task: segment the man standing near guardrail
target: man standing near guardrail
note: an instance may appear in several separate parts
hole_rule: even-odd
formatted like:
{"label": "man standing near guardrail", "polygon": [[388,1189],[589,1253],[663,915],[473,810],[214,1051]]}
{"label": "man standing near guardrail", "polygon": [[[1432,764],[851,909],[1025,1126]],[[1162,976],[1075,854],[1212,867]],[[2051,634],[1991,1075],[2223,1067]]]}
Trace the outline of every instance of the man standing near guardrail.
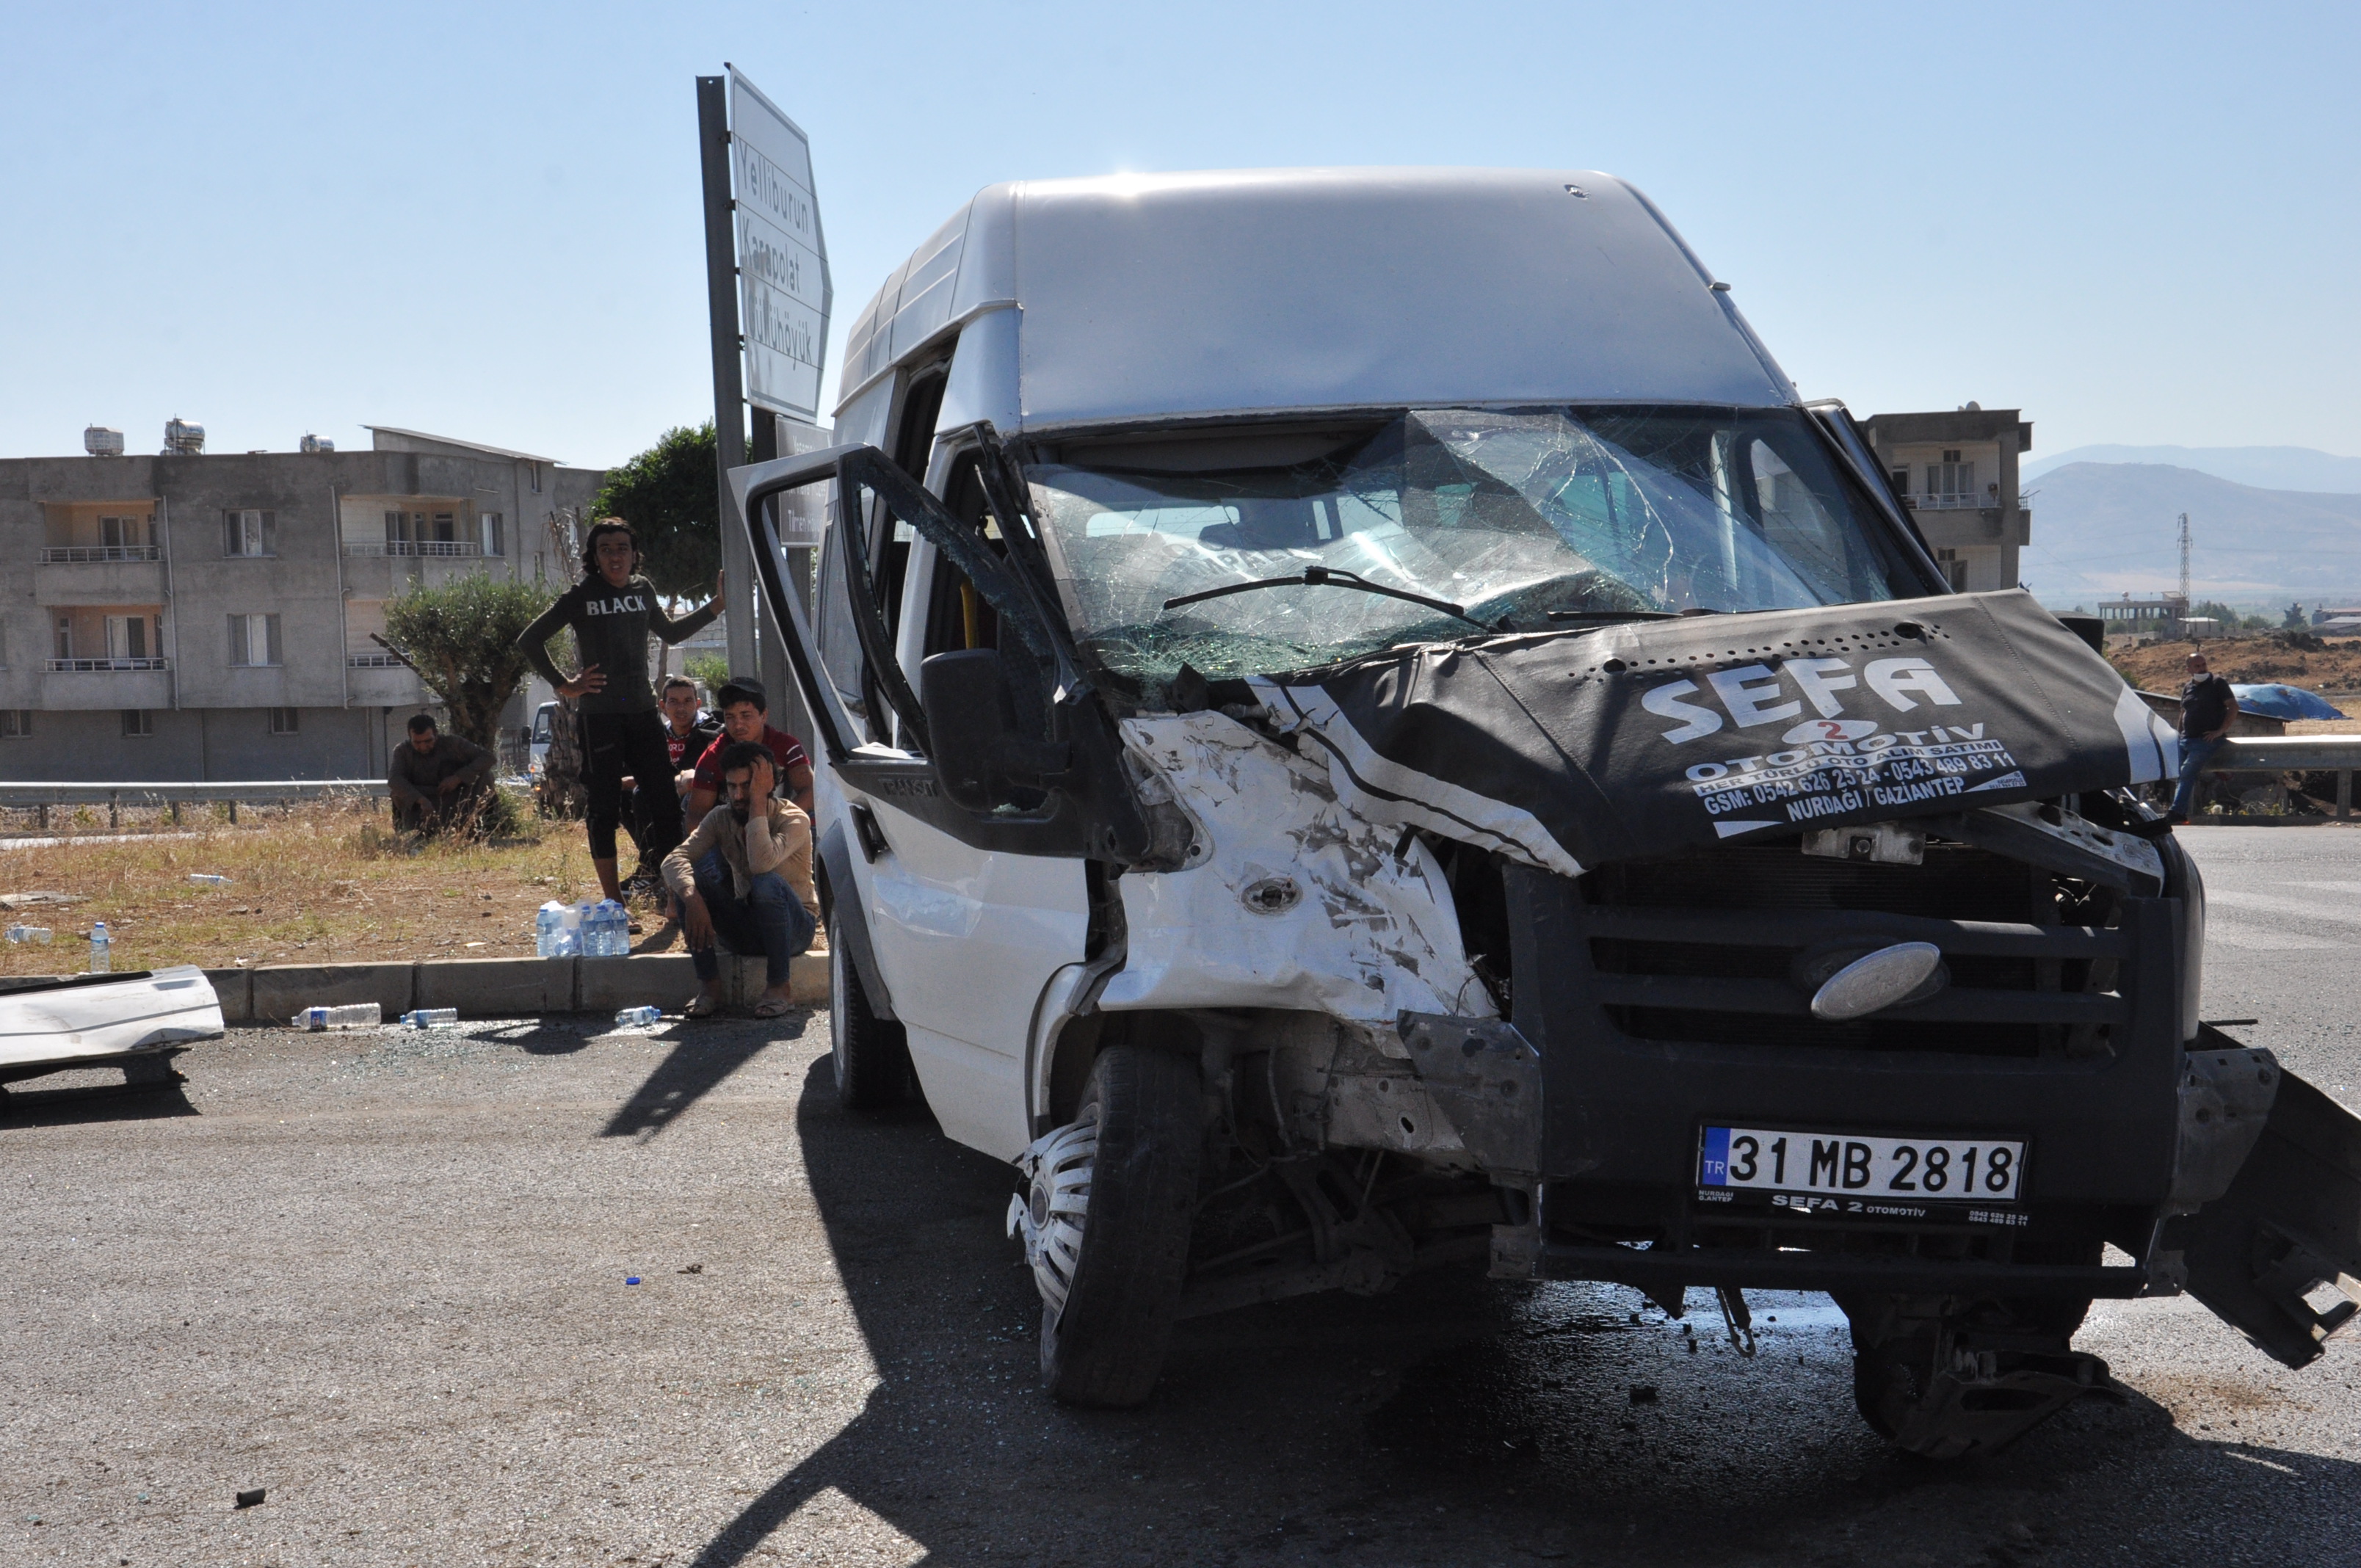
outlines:
{"label": "man standing near guardrail", "polygon": [[[712,621],[719,612],[721,582],[717,576],[715,598],[677,620],[667,616],[651,582],[639,573],[641,555],[631,525],[611,516],[593,524],[583,545],[585,577],[525,630],[516,644],[561,697],[577,699],[588,802],[587,827],[591,857],[605,896],[621,903],[614,842],[624,802],[621,782],[627,776],[651,780],[670,776],[673,771],[648,666],[648,638],[652,634],[675,646]],[[683,836],[679,796],[661,788],[634,791],[638,844],[644,862],[659,864]],[[576,676],[564,676],[547,656],[546,641],[565,627],[573,630],[583,667]]]}
{"label": "man standing near guardrail", "polygon": [[2180,761],[2178,785],[2169,816],[2174,824],[2188,823],[2201,775],[2218,751],[2240,707],[2229,682],[2210,671],[2204,655],[2192,652],[2186,663],[2190,677],[2181,690]]}
{"label": "man standing near guardrail", "polygon": [[432,831],[473,818],[487,798],[494,762],[492,752],[460,737],[439,735],[434,718],[423,712],[409,719],[407,743],[394,751],[388,779],[396,829]]}

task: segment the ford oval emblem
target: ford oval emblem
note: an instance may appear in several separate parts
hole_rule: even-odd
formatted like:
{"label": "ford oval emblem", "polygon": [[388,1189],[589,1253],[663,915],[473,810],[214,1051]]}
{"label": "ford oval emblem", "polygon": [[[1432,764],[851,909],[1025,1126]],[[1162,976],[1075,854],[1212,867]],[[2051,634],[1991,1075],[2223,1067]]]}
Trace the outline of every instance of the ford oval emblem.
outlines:
{"label": "ford oval emblem", "polygon": [[1879,948],[1844,966],[1819,986],[1809,1002],[1812,1015],[1827,1022],[1843,1022],[1860,1018],[1889,1007],[1909,996],[1931,976],[1941,960],[1940,949],[1933,943],[1904,942]]}

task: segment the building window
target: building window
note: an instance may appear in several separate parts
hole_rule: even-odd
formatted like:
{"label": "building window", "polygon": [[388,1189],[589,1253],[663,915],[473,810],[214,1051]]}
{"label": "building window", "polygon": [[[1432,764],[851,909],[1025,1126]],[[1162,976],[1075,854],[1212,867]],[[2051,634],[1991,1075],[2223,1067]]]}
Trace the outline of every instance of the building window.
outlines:
{"label": "building window", "polygon": [[1939,501],[1949,501],[1957,504],[1973,500],[1976,495],[1974,461],[1961,461],[1958,449],[1945,450],[1942,462],[1925,465],[1927,479],[1925,493]]}
{"label": "building window", "polygon": [[32,731],[32,710],[0,710],[0,739],[16,739],[30,738]]}
{"label": "building window", "polygon": [[229,640],[229,663],[235,667],[276,666],[281,664],[280,617],[277,614],[233,614],[227,617]]}
{"label": "building window", "polygon": [[142,709],[123,709],[121,713],[121,734],[126,738],[141,738],[151,737],[153,733],[152,712]]}
{"label": "building window", "polygon": [[488,556],[504,556],[503,515],[498,512],[486,512],[479,515],[480,543],[483,554]]}
{"label": "building window", "polygon": [[72,645],[71,620],[69,616],[61,615],[56,617],[53,657],[61,660],[69,660],[73,657]]}
{"label": "building window", "polygon": [[541,494],[543,488],[541,470],[537,464],[529,464],[530,489],[533,494]]}
{"label": "building window", "polygon": [[273,736],[296,734],[299,730],[299,710],[292,707],[274,707],[268,710],[269,718],[269,732]]}
{"label": "building window", "polygon": [[1911,492],[1911,476],[1907,466],[1892,469],[1888,475],[1893,488],[1896,493],[1906,498]]}
{"label": "building window", "polygon": [[275,541],[275,513],[263,510],[236,510],[225,511],[225,555],[231,557],[259,557],[273,554]]}
{"label": "building window", "polygon": [[160,619],[143,615],[126,616],[111,615],[104,618],[108,659],[145,659],[154,656],[152,650],[160,648]]}
{"label": "building window", "polygon": [[152,519],[145,516],[104,516],[99,519],[100,543],[107,559],[142,558],[148,554],[148,547],[153,543]]}

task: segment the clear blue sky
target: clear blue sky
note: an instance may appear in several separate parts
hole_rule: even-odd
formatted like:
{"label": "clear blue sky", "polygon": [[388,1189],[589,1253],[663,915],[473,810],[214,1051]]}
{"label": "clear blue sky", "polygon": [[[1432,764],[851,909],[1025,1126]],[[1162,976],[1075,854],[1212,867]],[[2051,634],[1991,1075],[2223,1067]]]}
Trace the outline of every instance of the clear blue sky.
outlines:
{"label": "clear blue sky", "polygon": [[598,465],[710,412],[692,78],[732,59],[809,131],[838,294],[831,389],[844,329],[889,269],[976,188],[1002,179],[1210,167],[1402,163],[1598,168],[1650,192],[1735,295],[1806,396],[1843,396],[1856,411],[2022,405],[2045,452],[2092,442],[2305,445],[2356,453],[2355,254],[2361,249],[2361,34],[2350,7],[1249,5],[449,5],[7,6],[0,31],[0,455],[75,452],[85,422],[121,426],[134,450],[154,450],[168,415],[204,422],[215,450],[288,449],[305,430],[364,445],[363,422],[417,427]]}

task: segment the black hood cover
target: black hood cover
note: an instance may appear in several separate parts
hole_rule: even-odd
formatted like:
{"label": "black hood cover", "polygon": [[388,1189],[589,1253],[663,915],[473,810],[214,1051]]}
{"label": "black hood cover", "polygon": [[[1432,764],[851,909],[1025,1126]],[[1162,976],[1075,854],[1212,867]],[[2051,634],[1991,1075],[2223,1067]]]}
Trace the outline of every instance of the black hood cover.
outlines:
{"label": "black hood cover", "polygon": [[1806,609],[1618,624],[1598,630],[1398,649],[1310,677],[1276,675],[1249,683],[1281,724],[1325,750],[1339,794],[1366,817],[1425,828],[1563,873],[1730,839],[1964,810],[2157,780],[2175,772],[2178,742],[2110,665],[2021,589]]}

